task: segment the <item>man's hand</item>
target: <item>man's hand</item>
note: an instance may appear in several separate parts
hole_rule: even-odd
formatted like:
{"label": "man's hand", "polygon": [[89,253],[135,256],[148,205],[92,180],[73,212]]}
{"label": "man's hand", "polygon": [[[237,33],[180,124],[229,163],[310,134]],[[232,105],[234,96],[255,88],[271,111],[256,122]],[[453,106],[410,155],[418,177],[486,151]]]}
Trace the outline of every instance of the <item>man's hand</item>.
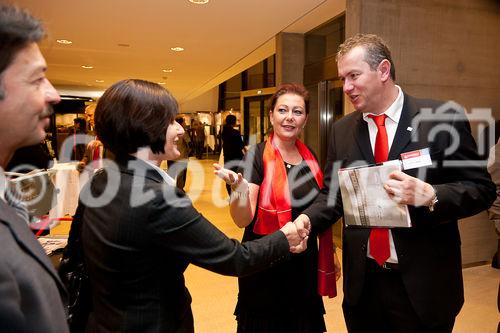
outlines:
{"label": "man's hand", "polygon": [[307,244],[308,236],[302,237],[300,236],[294,223],[289,222],[283,226],[280,230],[284,233],[288,241],[290,248],[290,252],[294,253],[298,253],[302,252],[307,248]]}
{"label": "man's hand", "polygon": [[412,205],[417,207],[422,206],[429,206],[435,195],[435,189],[429,184],[420,180],[420,179],[410,176],[400,171],[394,171],[389,176],[389,180],[384,184],[384,188],[390,197],[396,202],[400,204]]}
{"label": "man's hand", "polygon": [[310,220],[308,216],[304,214],[300,214],[295,220],[294,223],[300,236],[304,238],[304,237],[308,236],[311,230],[311,225]]}

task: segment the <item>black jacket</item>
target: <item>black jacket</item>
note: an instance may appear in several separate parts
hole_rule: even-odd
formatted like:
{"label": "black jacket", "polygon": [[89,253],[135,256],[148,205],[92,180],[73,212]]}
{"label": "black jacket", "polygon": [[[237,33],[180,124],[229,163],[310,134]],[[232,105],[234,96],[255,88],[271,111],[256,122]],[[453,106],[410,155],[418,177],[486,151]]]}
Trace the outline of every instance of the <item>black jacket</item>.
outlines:
{"label": "black jacket", "polygon": [[97,173],[80,195],[80,201],[85,203],[85,198],[90,192],[95,197],[101,196],[107,184],[118,181],[118,187],[103,196],[102,200],[109,199],[109,203],[101,207],[86,206],[83,214],[82,237],[84,254],[92,286],[94,311],[90,319],[90,330],[102,332],[189,332],[193,330],[191,316],[191,296],[186,288],[183,273],[190,263],[224,275],[245,275],[265,268],[289,257],[288,243],[283,233],[277,232],[257,241],[243,244],[228,238],[197,211],[185,194],[173,186],[167,185],[159,173],[143,161],[132,158],[118,162],[117,168],[107,167]]}

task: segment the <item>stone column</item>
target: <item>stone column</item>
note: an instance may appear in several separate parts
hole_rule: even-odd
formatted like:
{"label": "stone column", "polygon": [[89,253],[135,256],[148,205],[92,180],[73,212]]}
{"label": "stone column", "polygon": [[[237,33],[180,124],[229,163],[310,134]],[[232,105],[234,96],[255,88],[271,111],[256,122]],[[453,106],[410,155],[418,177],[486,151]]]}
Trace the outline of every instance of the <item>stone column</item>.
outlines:
{"label": "stone column", "polygon": [[276,86],[282,83],[293,82],[303,83],[303,74],[305,50],[304,49],[304,35],[296,33],[285,33],[281,32],[276,37]]}

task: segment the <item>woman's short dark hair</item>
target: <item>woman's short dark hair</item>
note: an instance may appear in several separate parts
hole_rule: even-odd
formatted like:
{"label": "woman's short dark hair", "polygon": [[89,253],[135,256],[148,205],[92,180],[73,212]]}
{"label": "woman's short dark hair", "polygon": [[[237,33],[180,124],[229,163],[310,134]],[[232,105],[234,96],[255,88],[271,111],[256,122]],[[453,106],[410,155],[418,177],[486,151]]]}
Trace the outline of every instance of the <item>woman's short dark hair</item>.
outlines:
{"label": "woman's short dark hair", "polygon": [[309,93],[305,87],[301,84],[297,83],[285,83],[278,86],[276,92],[271,96],[269,104],[269,111],[273,111],[276,105],[278,98],[283,95],[288,94],[294,94],[300,96],[304,99],[305,105],[305,110],[307,115],[309,112]]}
{"label": "woman's short dark hair", "polygon": [[149,146],[153,153],[164,153],[167,127],[174,122],[178,109],[178,104],[174,97],[165,89],[156,83],[135,79],[129,79],[117,82],[107,89],[97,103],[95,114],[95,124],[97,135],[106,147],[118,156],[134,153],[141,147]]}

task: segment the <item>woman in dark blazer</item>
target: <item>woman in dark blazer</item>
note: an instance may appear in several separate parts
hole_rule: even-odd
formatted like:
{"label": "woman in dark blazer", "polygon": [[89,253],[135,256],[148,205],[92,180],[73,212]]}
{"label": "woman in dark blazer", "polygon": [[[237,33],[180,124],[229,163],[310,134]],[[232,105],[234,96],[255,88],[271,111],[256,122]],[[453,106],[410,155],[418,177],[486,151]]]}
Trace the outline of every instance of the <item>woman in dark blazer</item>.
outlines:
{"label": "woman in dark blazer", "polygon": [[307,239],[306,230],[301,229],[300,237],[294,224],[289,223],[278,231],[264,238],[243,244],[228,238],[197,211],[184,193],[176,189],[175,183],[158,165],[161,160],[171,160],[180,156],[175,143],[183,134],[183,128],[174,121],[178,104],[170,93],[157,84],[140,80],[125,80],[112,85],[99,100],[95,114],[96,131],[104,146],[116,155],[115,161],[105,161],[105,167],[97,172],[81,192],[79,209],[83,210],[82,227],[82,245],[92,289],[93,311],[90,316],[87,331],[98,332],[193,332],[193,318],[190,305],[191,297],[185,286],[183,272],[190,263],[221,274],[239,276],[250,274],[288,259],[290,251],[299,252],[305,250]]}

